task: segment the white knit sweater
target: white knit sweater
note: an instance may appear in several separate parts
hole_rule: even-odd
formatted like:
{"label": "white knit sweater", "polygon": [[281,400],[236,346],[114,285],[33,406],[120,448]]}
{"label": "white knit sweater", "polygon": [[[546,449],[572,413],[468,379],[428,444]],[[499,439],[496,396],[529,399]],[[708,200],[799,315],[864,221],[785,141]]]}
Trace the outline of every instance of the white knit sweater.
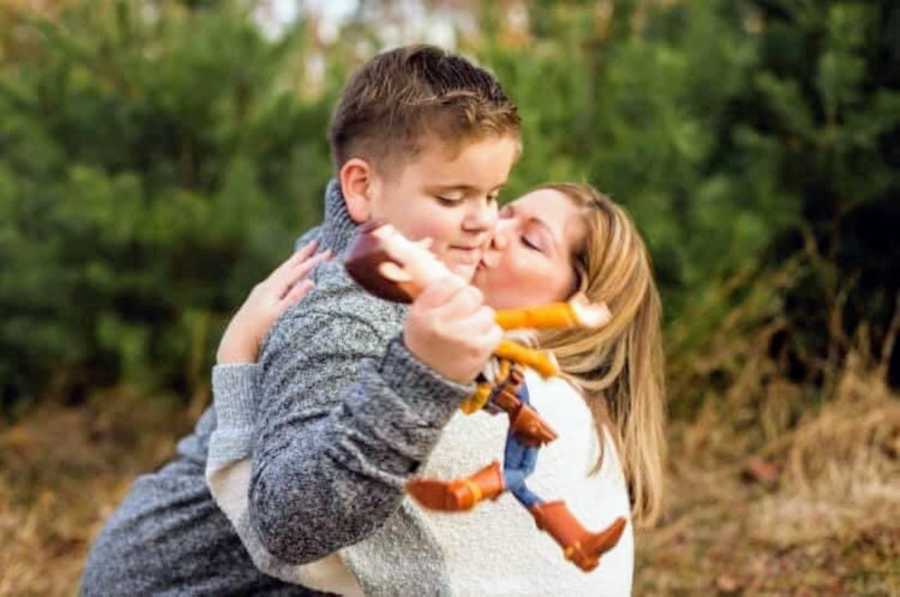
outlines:
{"label": "white knit sweater", "polygon": [[[629,596],[632,582],[634,547],[632,527],[629,523],[617,546],[601,558],[600,566],[588,574],[564,559],[562,550],[549,535],[538,530],[530,513],[509,493],[504,493],[497,501],[484,503],[467,513],[428,513],[426,518],[444,551],[455,595],[539,596],[548,595],[585,596]],[[559,434],[559,438],[540,450],[536,469],[526,482],[529,488],[546,501],[562,499],[586,528],[595,532],[603,529],[619,516],[629,518],[629,500],[619,460],[608,436],[603,464],[598,474],[589,475],[597,456],[598,440],[590,412],[578,392],[562,379],[545,380],[528,370],[526,377],[531,403]],[[425,476],[452,479],[470,474],[495,458],[502,458],[508,426],[508,417],[482,411],[468,416],[460,413],[451,418],[424,471]]]}
{"label": "white knit sweater", "polygon": [[[507,492],[496,501],[484,503],[466,513],[439,513],[423,510],[409,500],[404,506],[419,511],[443,551],[454,595],[536,596],[540,595],[629,596],[632,581],[634,545],[631,523],[627,527],[617,546],[602,557],[599,567],[587,574],[565,560],[561,549],[550,536],[536,528],[532,516]],[[561,379],[543,380],[530,372],[525,375],[532,404],[560,435],[557,440],[541,449],[536,469],[526,484],[545,501],[563,499],[586,528],[598,532],[619,516],[629,517],[628,495],[619,460],[612,444],[606,436],[603,466],[597,474],[589,475],[600,447],[588,407],[575,389]],[[252,405],[256,365],[217,366],[213,375],[213,389],[220,427],[213,433],[228,441],[211,440],[207,476],[212,495],[237,529],[261,571],[314,588],[344,594],[361,594],[361,590],[341,558],[351,553],[356,562],[365,561],[367,551],[377,547],[367,539],[315,563],[299,566],[279,561],[270,554],[260,553],[261,545],[247,534],[246,514],[249,477],[247,460],[252,450],[248,429],[239,428],[253,418],[247,416],[222,416],[223,412]],[[480,412],[471,415],[457,414],[450,420],[421,474],[448,480],[471,474],[494,459],[502,459],[508,427],[507,417]]]}

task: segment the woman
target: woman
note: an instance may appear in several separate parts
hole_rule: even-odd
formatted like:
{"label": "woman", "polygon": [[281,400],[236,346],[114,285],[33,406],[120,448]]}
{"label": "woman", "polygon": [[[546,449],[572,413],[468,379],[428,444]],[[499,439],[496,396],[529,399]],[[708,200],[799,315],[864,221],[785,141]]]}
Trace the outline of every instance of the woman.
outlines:
{"label": "woman", "polygon": [[[587,185],[563,184],[542,186],[502,209],[494,238],[473,280],[493,308],[513,308],[563,300],[580,291],[594,302],[607,302],[613,315],[610,323],[598,330],[572,330],[541,335],[539,344],[555,352],[568,383],[527,377],[533,404],[560,433],[560,439],[542,449],[532,486],[542,495],[565,498],[573,511],[589,526],[599,529],[617,516],[630,515],[635,522],[650,522],[658,515],[660,503],[663,383],[659,325],[660,307],[647,252],[633,224],[620,207]],[[633,540],[630,527],[618,546],[602,559],[599,569],[587,576],[562,562],[554,545],[537,539],[533,523],[509,500],[500,500],[463,515],[451,516],[422,512],[429,528],[443,548],[456,594],[626,594],[630,591],[633,563]],[[228,513],[258,567],[268,573],[318,589],[351,594],[361,592],[345,564],[366,551],[366,540],[312,565],[295,566],[275,560],[262,549],[249,528],[241,529],[238,514],[243,506],[232,501],[247,493],[238,455],[232,453],[208,471],[211,487],[220,506]],[[231,324],[220,347],[219,365],[235,365],[230,355],[247,353],[236,348],[252,343],[255,347],[276,317],[303,295],[310,285],[303,279],[312,263],[309,247],[277,270],[255,290]],[[447,479],[467,474],[491,456],[502,454],[506,433],[505,420],[480,412],[470,417],[458,415],[447,425],[422,474]],[[237,434],[248,431],[221,424],[216,434]],[[236,408],[216,393],[217,409]]]}

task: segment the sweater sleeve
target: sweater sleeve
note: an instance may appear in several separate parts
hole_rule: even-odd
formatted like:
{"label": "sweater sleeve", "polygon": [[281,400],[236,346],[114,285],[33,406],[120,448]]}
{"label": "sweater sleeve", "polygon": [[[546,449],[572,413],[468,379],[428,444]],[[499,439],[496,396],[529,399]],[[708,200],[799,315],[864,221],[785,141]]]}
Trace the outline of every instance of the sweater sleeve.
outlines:
{"label": "sweater sleeve", "polygon": [[246,511],[246,496],[248,485],[249,460],[251,453],[255,401],[258,397],[257,387],[260,368],[256,363],[215,365],[212,372],[212,389],[214,406],[217,417],[217,427],[211,434],[206,467],[207,484],[216,503],[237,529],[241,515]]}
{"label": "sweater sleeve", "polygon": [[389,339],[400,330],[396,306],[368,296],[352,283],[329,284],[335,278],[325,274],[299,310],[292,310],[277,323],[262,354],[261,401],[257,410],[250,491],[250,520],[268,551],[288,562],[308,562],[359,541],[376,531],[401,504],[405,482],[426,458],[440,436],[441,430],[472,386],[450,382],[416,359],[397,337]]}
{"label": "sweater sleeve", "polygon": [[265,549],[252,526],[248,522],[248,494],[252,447],[252,433],[256,402],[259,396],[258,383],[260,368],[256,363],[216,365],[212,373],[212,392],[219,425],[211,435],[206,468],[207,483],[216,504],[228,518],[256,568],[267,575],[312,589],[340,595],[360,595],[362,592],[356,580],[343,563],[340,555],[336,553],[306,564],[293,564],[280,560]]}

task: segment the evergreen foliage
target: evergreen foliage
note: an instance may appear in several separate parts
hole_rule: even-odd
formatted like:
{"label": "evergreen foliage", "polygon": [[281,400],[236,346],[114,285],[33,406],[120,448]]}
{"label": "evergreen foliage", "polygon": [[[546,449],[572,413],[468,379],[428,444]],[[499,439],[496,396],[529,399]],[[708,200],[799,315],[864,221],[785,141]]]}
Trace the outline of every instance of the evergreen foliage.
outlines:
{"label": "evergreen foliage", "polygon": [[298,102],[295,95],[305,40],[300,27],[276,43],[264,38],[245,12],[227,3],[216,9],[189,9],[175,3],[79,2],[52,21],[20,13],[12,22],[0,72],[0,310],[4,315],[0,345],[0,377],[5,405],[50,388],[73,396],[93,385],[123,381],[189,393],[206,383],[213,348],[230,313],[260,276],[289,250],[296,233],[321,219],[320,198],[330,169],[324,127],[332,98],[327,93],[315,101]]}
{"label": "evergreen foliage", "polygon": [[[320,219],[322,190],[331,171],[325,134],[330,109],[347,73],[377,45],[378,32],[364,23],[349,23],[328,51],[321,91],[310,92],[306,70],[314,37],[302,22],[274,41],[260,34],[245,3],[103,1],[76,1],[52,19],[9,10],[0,17],[0,122],[0,379],[4,406],[50,391],[72,397],[97,384],[129,383],[188,395],[204,387],[215,343],[231,311],[260,277],[288,251],[293,237]],[[760,0],[739,2],[686,0],[682,2],[529,2],[527,26],[512,29],[497,3],[481,3],[479,35],[463,39],[461,48],[492,68],[521,107],[526,149],[504,196],[507,200],[545,180],[588,180],[628,207],[650,243],[670,321],[737,272],[776,266],[811,242],[824,257],[819,266],[807,268],[784,299],[801,332],[785,344],[815,352],[828,314],[816,305],[823,293],[848,292],[846,327],[868,319],[877,339],[893,313],[900,259],[893,239],[900,212],[900,10],[891,2]],[[695,324],[697,343],[706,340],[732,306],[722,302]]]}

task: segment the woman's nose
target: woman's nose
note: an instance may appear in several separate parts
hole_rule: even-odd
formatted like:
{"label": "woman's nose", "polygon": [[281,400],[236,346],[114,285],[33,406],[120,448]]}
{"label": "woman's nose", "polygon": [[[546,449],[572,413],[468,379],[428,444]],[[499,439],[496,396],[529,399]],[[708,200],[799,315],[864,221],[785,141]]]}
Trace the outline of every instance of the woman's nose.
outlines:
{"label": "woman's nose", "polygon": [[516,225],[514,220],[510,218],[500,218],[497,222],[495,228],[491,248],[495,250],[502,251],[506,249],[509,244],[511,238],[515,231]]}
{"label": "woman's nose", "polygon": [[490,249],[497,251],[504,251],[508,245],[509,241],[509,235],[508,231],[509,227],[498,222],[491,242]]}
{"label": "woman's nose", "polygon": [[500,264],[503,253],[509,244],[510,238],[510,234],[512,227],[502,219],[498,221],[493,235],[489,244],[483,253],[483,263],[489,268],[495,268]]}

